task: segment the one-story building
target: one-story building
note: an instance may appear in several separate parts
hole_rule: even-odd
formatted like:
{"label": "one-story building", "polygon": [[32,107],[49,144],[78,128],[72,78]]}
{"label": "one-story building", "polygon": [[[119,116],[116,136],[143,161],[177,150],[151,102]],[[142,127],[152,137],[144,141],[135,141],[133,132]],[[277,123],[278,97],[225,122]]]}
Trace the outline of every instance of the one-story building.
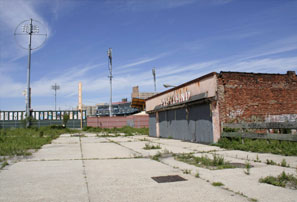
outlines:
{"label": "one-story building", "polygon": [[254,122],[259,122],[296,121],[297,117],[297,79],[295,71],[288,71],[287,74],[249,73],[235,72],[213,72],[153,96],[146,100],[146,111],[149,115],[149,135],[155,137],[161,137],[179,139],[192,142],[209,143],[217,142],[221,135],[223,123]]}

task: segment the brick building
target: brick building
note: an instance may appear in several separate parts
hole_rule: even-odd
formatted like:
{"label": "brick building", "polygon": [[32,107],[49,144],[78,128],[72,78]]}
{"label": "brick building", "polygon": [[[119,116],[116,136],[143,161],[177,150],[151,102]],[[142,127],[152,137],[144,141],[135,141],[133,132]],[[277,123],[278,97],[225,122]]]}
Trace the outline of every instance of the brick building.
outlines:
{"label": "brick building", "polygon": [[196,142],[209,143],[216,142],[220,137],[222,123],[251,122],[273,122],[296,121],[297,117],[297,79],[295,71],[288,71],[287,74],[245,73],[237,72],[223,72],[217,73],[213,72],[151,97],[146,100],[146,110],[150,117],[150,136],[165,137],[174,137],[172,138]]}

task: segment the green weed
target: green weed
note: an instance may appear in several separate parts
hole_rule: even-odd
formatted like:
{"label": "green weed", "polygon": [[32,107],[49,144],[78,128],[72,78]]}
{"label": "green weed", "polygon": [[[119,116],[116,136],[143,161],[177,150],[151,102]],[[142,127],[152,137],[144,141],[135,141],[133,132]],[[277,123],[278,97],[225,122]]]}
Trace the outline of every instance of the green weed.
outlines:
{"label": "green weed", "polygon": [[88,127],[88,126],[83,128],[83,131],[92,132],[101,133],[106,132],[108,134],[113,134],[124,133],[126,137],[127,136],[132,136],[137,134],[138,135],[148,135],[149,133],[149,129],[147,128],[134,128],[129,126],[125,126],[121,128],[104,128],[96,127],[98,128],[92,127]]}
{"label": "green weed", "polygon": [[183,174],[191,174],[191,170],[187,169],[182,169]]}
{"label": "green weed", "polygon": [[232,149],[239,150],[257,152],[264,153],[268,153],[279,154],[289,156],[297,156],[297,142],[288,141],[268,140],[255,139],[257,140],[250,139],[245,139],[242,142],[243,138],[230,138],[224,137],[220,139],[216,145],[217,146],[228,149]]}
{"label": "green weed", "polygon": [[215,186],[224,186],[224,184],[220,182],[213,182],[212,185]]}
{"label": "green weed", "polygon": [[250,175],[250,172],[251,164],[247,161],[245,165],[245,169],[247,170],[244,170],[244,172],[246,175]]}
{"label": "green weed", "polygon": [[283,159],[280,165],[283,167],[289,167],[289,163],[288,165],[285,159]]}
{"label": "green weed", "polygon": [[160,161],[159,158],[163,155],[159,152],[150,158],[153,160]]}
{"label": "green weed", "polygon": [[176,156],[175,154],[175,159],[189,164],[194,165],[198,167],[204,167],[210,169],[223,169],[230,168],[234,168],[236,167],[232,165],[228,162],[224,162],[224,157],[217,155],[213,154],[213,159],[211,159],[205,155],[206,156],[198,157],[197,157],[192,154],[177,154]]}
{"label": "green weed", "polygon": [[143,146],[143,149],[148,150],[157,149],[161,149],[160,145],[153,145],[149,143],[146,143],[144,148]]}
{"label": "green weed", "polygon": [[277,163],[272,160],[266,159],[266,164],[269,165],[277,165]]}
{"label": "green weed", "polygon": [[272,176],[268,176],[264,178],[260,178],[259,181],[261,183],[265,183],[270,184],[276,186],[284,187],[288,186],[288,187],[293,189],[297,189],[297,178],[295,177],[291,174],[287,174],[284,172],[281,173],[281,174],[276,177]]}
{"label": "green weed", "polygon": [[8,156],[31,155],[31,153],[27,151],[30,149],[34,149],[36,150],[41,148],[45,144],[49,144],[53,139],[58,138],[60,134],[67,133],[71,133],[76,132],[67,128],[59,129],[54,129],[50,126],[47,127],[35,128],[23,128],[13,129],[15,128],[7,129],[0,129],[0,156]]}

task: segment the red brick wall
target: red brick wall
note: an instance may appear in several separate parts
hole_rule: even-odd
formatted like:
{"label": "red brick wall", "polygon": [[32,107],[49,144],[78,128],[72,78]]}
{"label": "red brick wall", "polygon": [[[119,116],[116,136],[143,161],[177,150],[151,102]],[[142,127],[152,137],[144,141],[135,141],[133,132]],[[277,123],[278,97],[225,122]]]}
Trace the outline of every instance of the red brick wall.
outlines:
{"label": "red brick wall", "polygon": [[120,128],[124,126],[127,126],[129,122],[133,122],[135,128],[141,128],[145,127],[148,128],[149,126],[149,116],[147,115],[131,115],[133,116],[121,117],[88,117],[87,120],[87,126],[94,127],[108,128],[112,128],[115,127]]}
{"label": "red brick wall", "polygon": [[297,114],[297,78],[295,72],[289,72],[286,74],[262,74],[246,73],[222,72],[218,76],[218,98],[219,104],[220,122],[228,123],[233,122],[239,122],[246,121],[244,122],[265,121],[266,117],[270,115]]}

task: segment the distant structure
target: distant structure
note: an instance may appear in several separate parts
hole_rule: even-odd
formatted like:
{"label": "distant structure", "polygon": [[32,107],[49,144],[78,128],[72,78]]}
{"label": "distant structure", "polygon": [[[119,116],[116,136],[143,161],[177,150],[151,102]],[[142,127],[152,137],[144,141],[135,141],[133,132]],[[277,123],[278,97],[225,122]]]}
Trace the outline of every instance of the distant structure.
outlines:
{"label": "distant structure", "polygon": [[55,112],[56,110],[56,96],[57,92],[56,94],[57,90],[61,89],[60,88],[60,86],[55,83],[55,85],[53,85],[52,84],[51,89],[55,91]]}
{"label": "distant structure", "polygon": [[136,108],[137,108],[141,111],[145,110],[145,100],[152,96],[156,95],[158,93],[156,92],[139,92],[139,88],[138,86],[134,86],[132,89],[131,100],[132,100],[131,107]]}
{"label": "distant structure", "polygon": [[[124,100],[123,98],[121,102],[116,102],[112,103],[112,108],[111,106],[113,116],[126,116],[134,114],[139,112],[139,109],[131,107],[131,102],[128,102],[126,98]],[[107,103],[103,103],[105,104],[97,105],[97,109],[96,114],[98,116],[109,116],[109,106]]]}
{"label": "distant structure", "polygon": [[152,96],[157,94],[157,92],[139,92],[139,86],[134,86],[132,89],[132,93],[131,97],[133,98],[146,99]]}

